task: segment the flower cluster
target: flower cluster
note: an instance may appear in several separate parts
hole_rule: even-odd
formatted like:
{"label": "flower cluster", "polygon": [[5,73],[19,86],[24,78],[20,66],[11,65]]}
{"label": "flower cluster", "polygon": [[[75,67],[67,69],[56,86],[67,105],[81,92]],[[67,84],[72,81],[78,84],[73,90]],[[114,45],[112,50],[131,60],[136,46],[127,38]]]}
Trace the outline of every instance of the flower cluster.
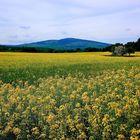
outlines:
{"label": "flower cluster", "polygon": [[40,79],[33,85],[31,85],[26,82],[19,81],[19,84],[10,83],[8,84],[0,82],[0,139],[16,140],[15,139],[21,140],[25,139],[30,140],[39,140],[54,139],[58,140],[60,139],[64,140],[75,139],[89,139],[93,140],[100,139],[107,140],[111,139],[126,140],[124,139],[139,140],[140,138],[140,68],[134,67],[130,70],[123,70],[111,71],[109,70],[104,72],[100,75],[91,75],[86,77],[81,74],[77,76],[69,75],[65,77],[61,77],[57,75],[55,77],[51,77]]}

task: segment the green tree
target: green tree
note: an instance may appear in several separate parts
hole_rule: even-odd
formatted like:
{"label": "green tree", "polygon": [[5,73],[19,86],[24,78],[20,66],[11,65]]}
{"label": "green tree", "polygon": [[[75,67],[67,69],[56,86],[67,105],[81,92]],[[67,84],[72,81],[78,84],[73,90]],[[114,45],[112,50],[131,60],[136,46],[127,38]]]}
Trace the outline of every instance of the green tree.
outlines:
{"label": "green tree", "polygon": [[140,51],[140,37],[135,44],[134,48],[135,48],[136,51]]}
{"label": "green tree", "polygon": [[127,42],[129,43],[125,44],[126,53],[129,54],[129,57],[131,53],[135,53],[135,48],[134,50],[135,43],[133,42]]}

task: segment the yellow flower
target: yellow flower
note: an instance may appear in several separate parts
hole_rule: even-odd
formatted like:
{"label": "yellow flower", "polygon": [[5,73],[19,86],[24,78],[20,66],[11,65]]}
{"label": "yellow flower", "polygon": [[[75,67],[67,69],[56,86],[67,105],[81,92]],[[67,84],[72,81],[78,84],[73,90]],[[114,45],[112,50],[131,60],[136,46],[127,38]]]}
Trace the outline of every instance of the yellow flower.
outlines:
{"label": "yellow flower", "polygon": [[117,117],[121,117],[123,112],[122,111],[121,109],[117,109],[116,111],[116,115]]}
{"label": "yellow flower", "polygon": [[49,123],[53,121],[54,119],[54,117],[51,113],[47,118],[47,120]]}
{"label": "yellow flower", "polygon": [[139,137],[137,136],[132,136],[131,135],[130,140],[139,140]]}
{"label": "yellow flower", "polygon": [[10,115],[9,112],[6,112],[5,115],[7,117],[11,116]]}
{"label": "yellow flower", "polygon": [[46,137],[46,134],[42,133],[39,137],[39,139],[42,139]]}
{"label": "yellow flower", "polygon": [[89,102],[89,100],[88,93],[86,92],[85,91],[82,95],[81,100],[82,98],[83,102],[87,102],[85,103]]}
{"label": "yellow flower", "polygon": [[131,135],[136,135],[140,134],[140,129],[138,130],[134,128],[131,130]]}
{"label": "yellow flower", "polygon": [[40,134],[39,133],[39,131],[38,127],[34,127],[33,129],[32,127],[32,133],[36,135]]}
{"label": "yellow flower", "polygon": [[77,130],[78,129],[81,129],[85,126],[81,123],[80,123],[76,125]]}
{"label": "yellow flower", "polygon": [[79,136],[78,135],[78,139],[82,140],[87,138],[85,132],[81,132]]}
{"label": "yellow flower", "polygon": [[125,138],[125,136],[121,134],[118,134],[118,140],[124,140]]}
{"label": "yellow flower", "polygon": [[5,131],[7,133],[11,131],[12,129],[12,127],[10,126],[6,126]]}
{"label": "yellow flower", "polygon": [[109,115],[107,114],[105,114],[103,120],[102,120],[104,125],[108,124],[109,120]]}
{"label": "yellow flower", "polygon": [[75,99],[75,95],[71,94],[70,97],[70,99],[73,99],[71,100]]}
{"label": "yellow flower", "polygon": [[76,106],[76,108],[80,108],[81,104],[80,106],[80,103],[78,103],[74,106]]}
{"label": "yellow flower", "polygon": [[51,129],[54,130],[59,128],[59,125],[57,124],[53,124],[55,125],[51,125]]}
{"label": "yellow flower", "polygon": [[125,124],[121,124],[120,127],[120,131],[125,131],[127,127],[127,125]]}
{"label": "yellow flower", "polygon": [[13,134],[18,135],[21,133],[21,129],[19,128],[14,127],[13,130]]}

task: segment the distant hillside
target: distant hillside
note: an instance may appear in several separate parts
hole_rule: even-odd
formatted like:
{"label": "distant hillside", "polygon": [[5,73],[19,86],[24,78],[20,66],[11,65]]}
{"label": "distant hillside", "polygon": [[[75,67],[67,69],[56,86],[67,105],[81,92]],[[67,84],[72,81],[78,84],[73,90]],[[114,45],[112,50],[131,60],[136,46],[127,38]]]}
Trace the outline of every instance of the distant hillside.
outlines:
{"label": "distant hillside", "polygon": [[49,40],[43,41],[32,43],[18,45],[18,47],[27,47],[38,48],[42,48],[46,49],[48,48],[58,50],[75,50],[79,48],[79,49],[84,50],[86,48],[95,48],[100,49],[110,46],[111,44],[104,43],[100,42],[87,40],[72,38],[64,38],[66,39],[54,40]]}
{"label": "distant hillside", "polygon": [[[113,44],[109,44],[100,42],[87,40],[82,39],[68,38],[64,38],[66,39],[55,40],[39,41],[41,42],[30,43],[18,45],[0,45],[0,52],[39,52],[37,53],[46,52],[51,53],[68,52],[91,52],[108,51],[112,51],[112,49],[114,46],[118,46],[120,43]],[[140,51],[140,38],[135,42],[129,42],[125,44],[121,44],[122,46],[123,45],[130,49],[130,48],[135,51]]]}

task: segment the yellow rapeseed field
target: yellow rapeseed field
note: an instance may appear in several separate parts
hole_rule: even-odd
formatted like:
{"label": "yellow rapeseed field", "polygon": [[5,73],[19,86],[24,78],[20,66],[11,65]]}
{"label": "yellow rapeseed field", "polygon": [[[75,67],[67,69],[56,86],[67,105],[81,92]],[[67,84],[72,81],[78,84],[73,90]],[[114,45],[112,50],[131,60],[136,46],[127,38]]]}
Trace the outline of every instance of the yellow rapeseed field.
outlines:
{"label": "yellow rapeseed field", "polygon": [[116,57],[106,56],[110,53],[95,53],[47,54],[14,53],[0,53],[0,79],[1,77],[0,86],[0,140],[46,140],[50,139],[59,140],[72,140],[77,139],[82,140],[86,139],[93,140],[140,140],[140,57],[140,53],[136,53],[135,57]]}
{"label": "yellow rapeseed field", "polygon": [[86,76],[91,74],[92,75],[103,71],[104,70],[109,70],[107,69],[114,70],[126,68],[124,69],[130,69],[134,66],[140,66],[140,54],[138,51],[134,56],[136,57],[115,57],[107,56],[111,54],[111,53],[106,52],[82,53],[51,53],[53,54],[47,53],[6,53],[0,52],[0,78],[3,82],[7,82],[20,81],[18,80],[28,81],[32,83],[38,79],[41,78],[58,75],[61,76],[67,76],[68,74],[77,75],[78,71],[82,73]]}

